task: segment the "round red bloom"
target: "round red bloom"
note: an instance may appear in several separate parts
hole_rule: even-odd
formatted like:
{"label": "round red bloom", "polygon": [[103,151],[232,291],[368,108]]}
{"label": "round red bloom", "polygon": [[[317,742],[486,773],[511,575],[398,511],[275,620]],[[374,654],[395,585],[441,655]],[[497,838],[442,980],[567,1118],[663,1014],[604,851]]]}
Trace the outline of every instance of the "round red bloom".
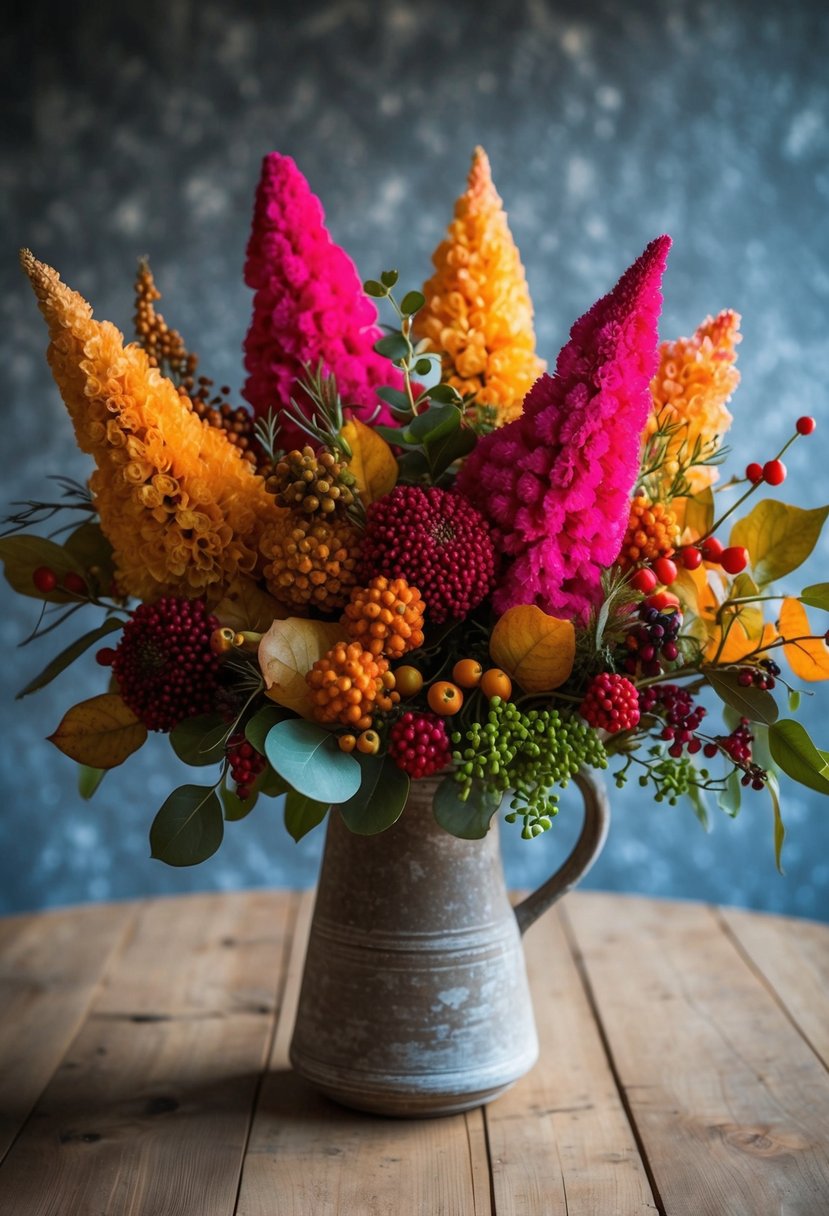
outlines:
{"label": "round red bloom", "polygon": [[112,661],[112,670],[124,701],[148,729],[168,732],[185,718],[208,712],[213,707],[217,685],[216,673],[222,659],[211,650],[210,637],[220,622],[205,609],[204,601],[164,596],[153,604],[140,604],[126,625]]}
{"label": "round red bloom", "polygon": [[488,526],[481,514],[463,495],[434,487],[398,485],[387,495],[375,501],[368,509],[361,553],[364,565],[364,581],[382,574],[389,578],[402,578],[420,590],[432,622],[440,623],[452,618],[463,618],[484,599],[493,586],[495,571],[495,553]]}
{"label": "round red bloom", "polygon": [[639,721],[640,715],[638,693],[633,683],[624,676],[605,672],[598,675],[591,681],[583,701],[579,708],[579,712],[591,726],[597,729],[603,729],[612,734],[635,727]]}
{"label": "round red bloom", "polygon": [[447,766],[451,757],[450,744],[444,721],[435,715],[407,711],[390,729],[388,739],[388,753],[395,761],[397,765],[413,779],[420,779],[433,775]]}

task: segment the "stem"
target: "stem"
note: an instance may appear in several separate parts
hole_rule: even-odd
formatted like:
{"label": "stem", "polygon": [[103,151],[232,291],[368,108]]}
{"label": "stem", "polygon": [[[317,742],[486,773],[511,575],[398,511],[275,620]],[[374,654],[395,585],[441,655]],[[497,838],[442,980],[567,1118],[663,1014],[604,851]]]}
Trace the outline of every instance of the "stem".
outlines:
{"label": "stem", "polygon": [[[716,521],[706,534],[693,543],[698,546],[708,539],[735,510],[764,483],[760,481],[752,484],[746,492]],[[799,436],[799,432],[795,431],[779,451],[773,459],[780,459],[783,455]]]}

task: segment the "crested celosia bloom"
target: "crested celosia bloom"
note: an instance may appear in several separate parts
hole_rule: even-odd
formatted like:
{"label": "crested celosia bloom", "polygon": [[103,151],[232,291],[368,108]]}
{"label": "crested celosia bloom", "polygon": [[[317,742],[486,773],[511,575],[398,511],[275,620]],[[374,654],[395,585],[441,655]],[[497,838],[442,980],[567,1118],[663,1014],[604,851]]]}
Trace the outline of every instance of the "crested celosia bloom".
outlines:
{"label": "crested celosia bloom", "polygon": [[536,355],[532,305],[523,267],[500,198],[494,186],[486,153],[478,146],[474,154],[466,192],[458,198],[447,236],[432,256],[436,271],[423,287],[427,306],[415,317],[415,336],[427,340],[429,349],[442,356],[442,380],[453,385],[462,395],[473,393],[477,402],[492,407],[498,425],[518,416],[525,394],[546,367]]}
{"label": "crested celosia bloom", "polygon": [[89,483],[103,532],[114,548],[117,584],[125,594],[150,602],[164,595],[200,596],[214,602],[234,579],[256,570],[259,529],[277,511],[262,482],[222,432],[201,421],[169,381],[150,365],[146,352],[137,345],[124,346],[122,333],[112,324],[93,320],[91,307],[50,269],[27,252],[20,256],[50,330],[48,361],[75,428],[77,444],[97,462]]}
{"label": "crested celosia bloom", "polygon": [[325,226],[323,207],[291,157],[273,153],[264,158],[244,270],[245,283],[254,290],[253,319],[244,344],[247,379],[243,395],[260,417],[273,410],[282,424],[280,443],[283,448],[302,447],[308,437],[291,421],[279,412],[294,399],[304,408],[308,399],[297,387],[297,379],[307,379],[306,365],[315,373],[321,362],[324,372],[333,373],[346,410],[362,420],[395,425],[391,413],[375,392],[381,386],[403,387],[402,373],[372,348],[381,335],[375,305],[364,295],[356,268],[344,250],[333,242]]}
{"label": "crested celosia bloom", "polygon": [[[685,463],[698,441],[710,456],[730,426],[733,418],[726,406],[741,377],[736,367],[736,346],[742,339],[739,329],[741,315],[731,310],[724,310],[715,317],[708,316],[691,338],[682,338],[660,344],[658,370],[652,381],[653,410],[648,422],[647,438],[666,425],[678,427],[668,441],[660,471],[662,481],[670,483],[681,462]],[[712,485],[719,478],[716,466],[698,465],[687,470],[686,477],[694,493]]]}
{"label": "crested celosia bloom", "polygon": [[497,547],[510,558],[492,601],[499,613],[518,604],[533,603],[553,616],[583,619],[601,597],[601,571],[616,561],[628,523],[631,492],[639,472],[641,439],[652,402],[648,386],[657,366],[657,324],[662,301],[660,286],[671,238],[664,236],[653,241],[612,290],[573,325],[570,339],[559,355],[554,376],[544,374],[527,395],[522,416],[482,439],[467,460],[456,483],[495,528]]}

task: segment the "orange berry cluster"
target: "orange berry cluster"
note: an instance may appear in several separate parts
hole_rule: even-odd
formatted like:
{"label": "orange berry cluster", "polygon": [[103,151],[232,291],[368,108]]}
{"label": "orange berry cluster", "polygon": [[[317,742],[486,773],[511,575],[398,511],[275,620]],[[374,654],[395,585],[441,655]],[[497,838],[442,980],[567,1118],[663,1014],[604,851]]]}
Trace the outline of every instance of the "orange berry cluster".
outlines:
{"label": "orange berry cluster", "polygon": [[350,603],[346,606],[342,622],[349,637],[361,643],[365,649],[376,656],[383,654],[395,659],[422,645],[424,639],[423,628],[426,605],[417,588],[410,586],[403,577],[390,580],[382,575],[371,580],[367,587],[353,589]]}
{"label": "orange berry cluster", "polygon": [[337,516],[326,521],[285,512],[276,523],[266,529],[260,542],[260,549],[269,562],[264,571],[267,586],[272,595],[283,604],[301,610],[311,606],[327,613],[342,607],[356,581],[356,571],[360,547],[359,534],[351,522]]}
{"label": "orange berry cluster", "polygon": [[677,518],[671,508],[660,503],[651,504],[645,495],[637,495],[632,501],[628,526],[618,562],[621,569],[626,570],[642,562],[651,562],[661,557],[671,557],[679,540],[679,528]]}
{"label": "orange berry cluster", "polygon": [[323,657],[316,661],[305,678],[313,694],[313,716],[320,723],[338,723],[364,731],[372,726],[372,713],[378,710],[388,712],[399,700],[399,694],[394,690],[395,679],[385,658],[373,655],[358,642],[339,641]]}

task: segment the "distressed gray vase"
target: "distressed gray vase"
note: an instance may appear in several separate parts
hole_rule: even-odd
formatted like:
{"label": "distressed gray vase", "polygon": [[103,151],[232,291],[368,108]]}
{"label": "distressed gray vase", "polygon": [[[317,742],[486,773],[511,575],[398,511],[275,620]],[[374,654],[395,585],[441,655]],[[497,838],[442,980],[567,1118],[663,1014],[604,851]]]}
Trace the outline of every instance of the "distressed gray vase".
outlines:
{"label": "distressed gray vase", "polygon": [[584,827],[571,855],[548,881],[513,909],[506,892],[496,826],[480,841],[461,840],[445,832],[434,819],[431,802],[439,779],[415,781],[402,817],[388,831],[368,837],[351,834],[336,811],[330,817],[290,1057],[296,1071],[326,1095],[347,1106],[379,1114],[411,1117],[451,1114],[483,1104],[529,1071],[538,1056],[537,1038],[521,943],[522,933],[587,871],[605,841],[610,811],[604,790],[589,775],[576,778],[585,802]]}

